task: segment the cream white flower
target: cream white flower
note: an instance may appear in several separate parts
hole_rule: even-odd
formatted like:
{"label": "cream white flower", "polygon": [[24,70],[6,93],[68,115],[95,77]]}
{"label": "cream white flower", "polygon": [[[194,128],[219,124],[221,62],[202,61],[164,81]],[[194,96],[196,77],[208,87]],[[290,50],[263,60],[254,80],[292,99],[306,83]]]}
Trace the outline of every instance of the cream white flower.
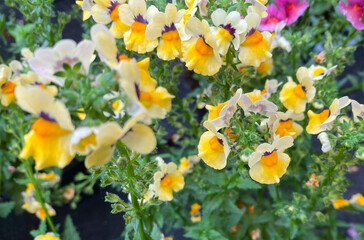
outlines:
{"label": "cream white flower", "polygon": [[282,29],[285,27],[285,22],[281,21],[283,22],[278,23],[275,28],[275,34],[272,39],[271,50],[275,49],[275,48],[279,47],[283,49],[288,52],[290,52],[292,49],[290,44],[281,34]]}
{"label": "cream white flower", "polygon": [[253,92],[242,94],[239,102],[238,103],[242,109],[243,109],[246,116],[250,116],[250,112],[259,113],[268,117],[276,113],[278,109],[278,107],[273,103],[263,98],[261,91],[257,90],[254,90]]}
{"label": "cream white flower", "polygon": [[361,104],[354,100],[352,100],[351,103],[352,110],[354,118],[354,121],[358,122],[359,121],[358,116],[364,119],[364,104]]}
{"label": "cream white flower", "polygon": [[63,70],[63,64],[66,63],[73,67],[76,63],[81,62],[81,73],[86,74],[88,73],[89,67],[94,58],[93,59],[94,46],[92,42],[88,40],[84,40],[77,44],[72,40],[61,40],[52,48],[42,48],[35,50],[34,57],[28,60],[29,67],[40,77],[49,79],[53,82],[61,86],[63,86],[65,79],[54,75],[57,72]]}
{"label": "cream white flower", "polygon": [[328,135],[326,132],[321,132],[318,136],[317,138],[319,139],[322,145],[322,146],[321,150],[325,153],[331,150],[332,148]]}

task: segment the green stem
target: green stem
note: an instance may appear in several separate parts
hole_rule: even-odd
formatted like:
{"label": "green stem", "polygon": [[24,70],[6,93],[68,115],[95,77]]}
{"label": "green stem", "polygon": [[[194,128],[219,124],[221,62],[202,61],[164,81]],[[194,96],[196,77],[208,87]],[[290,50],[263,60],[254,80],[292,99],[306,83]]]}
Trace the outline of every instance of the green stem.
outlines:
{"label": "green stem", "polygon": [[26,161],[22,161],[26,164],[27,170],[27,176],[29,180],[33,185],[37,196],[40,203],[45,213],[48,224],[53,233],[57,233],[57,231],[49,214],[44,201],[42,194],[38,185],[38,183],[34,176],[32,167],[29,161],[30,160],[24,160]]}
{"label": "green stem", "polygon": [[342,45],[343,48],[345,48],[348,42],[352,40],[355,36],[355,35],[357,32],[357,31],[354,27],[352,31],[348,36],[347,36]]}
{"label": "green stem", "polygon": [[[134,208],[136,212],[136,217],[137,215],[139,222],[138,227],[138,231],[141,240],[148,240],[148,239],[144,231],[144,227],[142,213],[137,197],[133,191],[130,191],[131,198],[133,207]],[[127,176],[129,180],[129,184],[131,188],[133,185],[133,181],[135,176],[134,169],[133,165],[131,161],[129,161],[129,163],[127,169]],[[130,158],[128,155],[129,159],[130,160]]]}

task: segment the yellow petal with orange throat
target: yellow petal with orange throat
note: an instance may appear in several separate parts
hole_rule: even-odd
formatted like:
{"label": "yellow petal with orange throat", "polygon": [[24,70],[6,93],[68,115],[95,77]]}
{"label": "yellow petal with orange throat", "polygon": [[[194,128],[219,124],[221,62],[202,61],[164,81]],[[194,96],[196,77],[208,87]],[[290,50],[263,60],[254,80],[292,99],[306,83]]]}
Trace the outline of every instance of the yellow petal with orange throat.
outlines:
{"label": "yellow petal with orange throat", "polygon": [[158,87],[155,91],[149,92],[145,92],[141,91],[140,93],[139,100],[148,111],[152,118],[159,118],[161,119],[165,117],[165,114],[171,110],[171,103],[174,96],[168,93],[167,89],[166,89],[162,87]]}
{"label": "yellow petal with orange throat", "polygon": [[181,40],[179,36],[178,31],[171,31],[163,34],[160,40],[160,42],[157,49],[157,54],[160,59],[168,61],[168,60],[172,60],[178,57],[181,57],[182,53],[182,45]]}
{"label": "yellow petal with orange throat", "polygon": [[27,159],[32,156],[35,161],[35,168],[38,170],[53,166],[56,166],[60,168],[63,168],[69,164],[74,157],[70,152],[71,131],[62,129],[58,124],[40,118],[34,122],[32,126],[32,130],[24,136],[25,143],[24,147],[19,155],[19,158]]}
{"label": "yellow petal with orange throat", "polygon": [[131,50],[140,53],[144,53],[152,51],[152,50],[158,46],[158,41],[157,39],[151,40],[147,40],[145,33],[147,25],[147,24],[139,22],[135,22],[131,25],[131,29],[124,34],[124,39],[125,45],[127,50]]}
{"label": "yellow petal with orange throat", "polygon": [[270,184],[279,183],[281,178],[286,172],[286,170],[290,162],[290,159],[288,155],[283,153],[279,153],[276,150],[270,153],[265,156],[263,155],[258,162],[251,167],[249,173],[252,179],[260,183],[265,184]]}
{"label": "yellow petal with orange throat", "polygon": [[310,110],[311,111],[308,111],[309,122],[306,128],[306,131],[310,134],[317,134],[325,130],[325,129],[320,126],[329,118],[330,114],[330,110],[327,109],[318,114],[316,114]]}
{"label": "yellow petal with orange throat", "polygon": [[239,59],[244,65],[258,67],[262,62],[266,62],[268,60],[272,57],[272,55],[269,49],[270,49],[271,42],[272,36],[270,33],[266,32],[260,33],[259,31],[255,31],[252,35],[248,36],[244,42],[241,45],[239,56]]}
{"label": "yellow petal with orange throat", "polygon": [[226,103],[222,103],[216,106],[214,106],[208,105],[207,108],[209,112],[208,119],[208,121],[211,121],[219,117],[219,115],[221,111],[228,103],[229,102],[224,102]]}
{"label": "yellow petal with orange throat", "polygon": [[305,111],[306,107],[307,100],[306,93],[303,86],[299,84],[300,85],[298,85],[292,81],[288,81],[283,87],[280,93],[280,100],[285,107],[292,110],[296,113],[301,113]]}
{"label": "yellow petal with orange throat", "polygon": [[0,91],[1,103],[2,105],[6,107],[10,105],[10,103],[15,102],[16,98],[15,97],[15,92],[16,84],[13,83],[9,81],[6,81],[1,87]]}
{"label": "yellow petal with orange throat", "polygon": [[[201,135],[200,141],[198,147],[198,152],[199,152],[198,156],[209,166],[215,169],[223,169],[226,165],[229,152],[227,145],[226,140],[220,139],[213,133],[209,131],[207,131]],[[222,135],[219,137],[223,137]]]}

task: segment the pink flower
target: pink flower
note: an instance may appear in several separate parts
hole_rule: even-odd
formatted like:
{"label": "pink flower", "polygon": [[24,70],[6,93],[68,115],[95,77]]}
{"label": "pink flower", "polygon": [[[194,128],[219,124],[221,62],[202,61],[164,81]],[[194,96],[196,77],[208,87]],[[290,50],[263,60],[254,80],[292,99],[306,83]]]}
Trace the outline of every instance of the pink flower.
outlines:
{"label": "pink flower", "polygon": [[285,20],[286,18],[286,13],[280,9],[279,10],[275,4],[270,4],[268,5],[267,6],[267,10],[268,16],[264,18],[262,18],[259,28],[260,31],[266,31],[273,32],[275,29],[276,25],[280,22]]}
{"label": "pink flower", "polygon": [[339,5],[339,9],[340,11],[347,19],[353,26],[355,28],[358,30],[364,30],[364,0],[348,0],[348,6],[342,1],[340,1]]}
{"label": "pink flower", "polygon": [[279,9],[284,9],[286,14],[286,22],[287,26],[290,25],[296,21],[305,11],[309,6],[309,3],[305,0],[303,0],[301,3],[300,0],[276,0],[277,5],[278,3]]}

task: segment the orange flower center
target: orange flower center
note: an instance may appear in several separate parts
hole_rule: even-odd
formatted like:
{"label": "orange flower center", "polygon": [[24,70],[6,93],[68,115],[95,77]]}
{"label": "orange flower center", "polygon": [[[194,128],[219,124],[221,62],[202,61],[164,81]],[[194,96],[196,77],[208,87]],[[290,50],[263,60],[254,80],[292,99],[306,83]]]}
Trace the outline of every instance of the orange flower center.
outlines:
{"label": "orange flower center", "polygon": [[281,137],[290,135],[289,133],[292,128],[293,122],[293,120],[288,120],[286,121],[280,121],[279,124],[278,128],[276,132],[276,135],[279,135]]}
{"label": "orange flower center", "polygon": [[46,216],[45,212],[43,208],[40,208],[38,211],[39,218],[42,220],[43,220],[47,217]]}
{"label": "orange flower center", "polygon": [[326,121],[328,118],[330,114],[330,110],[328,109],[325,110],[319,114],[320,118],[320,122],[322,123]]}
{"label": "orange flower center", "polygon": [[255,45],[256,44],[263,40],[263,36],[259,31],[255,31],[252,35],[248,36],[245,41],[244,41],[242,45],[245,46]]}
{"label": "orange flower center", "polygon": [[261,97],[261,92],[259,95],[258,92],[253,92],[251,93],[247,93],[247,95],[253,103],[254,102],[255,102],[259,100],[263,100],[262,95]]}
{"label": "orange flower center", "polygon": [[197,214],[201,207],[199,204],[196,203],[192,205],[191,208],[190,215],[192,216],[196,214]]}
{"label": "orange flower center", "polygon": [[202,55],[205,56],[213,55],[213,51],[212,47],[211,47],[205,43],[204,39],[201,36],[197,41],[195,46],[195,50]]}
{"label": "orange flower center", "polygon": [[261,91],[261,95],[263,95],[267,93],[266,89],[264,89]]}
{"label": "orange flower center", "polygon": [[90,134],[90,135],[80,140],[80,144],[85,147],[89,146],[87,145],[92,145],[96,146],[97,144],[96,135],[93,133]]}
{"label": "orange flower center", "polygon": [[210,148],[215,151],[218,152],[223,152],[224,150],[223,144],[221,144],[218,138],[216,137],[218,136],[215,136],[213,137],[209,140]]}
{"label": "orange flower center", "polygon": [[231,133],[233,131],[230,129],[225,129],[225,133],[227,134],[229,138],[234,138],[239,137],[239,135]]}
{"label": "orange flower center", "polygon": [[115,21],[119,19],[119,9],[118,11],[119,7],[123,4],[118,4],[120,5],[117,5],[113,11],[112,11],[110,16],[113,21]]}
{"label": "orange flower center", "polygon": [[302,99],[306,98],[306,93],[301,84],[300,84],[295,87],[293,89],[294,94],[299,98],[303,98]]}
{"label": "orange flower center", "polygon": [[147,25],[148,24],[138,22],[134,22],[131,26],[131,30],[134,32],[144,33],[146,29]]}
{"label": "orange flower center", "polygon": [[14,93],[16,86],[17,85],[11,82],[8,81],[4,83],[1,87],[1,89],[4,94],[10,94]]}
{"label": "orange flower center", "polygon": [[162,39],[166,41],[172,41],[180,39],[179,35],[177,30],[173,31],[166,32],[162,35]]}
{"label": "orange flower center", "polygon": [[119,57],[118,55],[118,60],[121,61],[125,60],[128,61],[132,60],[125,55],[120,55]]}
{"label": "orange flower center", "polygon": [[274,151],[268,155],[266,156],[262,156],[260,160],[260,162],[264,165],[268,166],[269,167],[276,165],[278,162],[278,155],[276,150]]}
{"label": "orange flower center", "polygon": [[33,122],[32,129],[37,135],[45,138],[50,137],[54,137],[64,135],[68,133],[69,131],[61,128],[58,123],[51,122],[46,120],[42,118],[38,118],[34,123]]}
{"label": "orange flower center", "polygon": [[168,187],[172,184],[173,180],[171,176],[168,174],[167,173],[161,181],[161,186],[164,187]]}

